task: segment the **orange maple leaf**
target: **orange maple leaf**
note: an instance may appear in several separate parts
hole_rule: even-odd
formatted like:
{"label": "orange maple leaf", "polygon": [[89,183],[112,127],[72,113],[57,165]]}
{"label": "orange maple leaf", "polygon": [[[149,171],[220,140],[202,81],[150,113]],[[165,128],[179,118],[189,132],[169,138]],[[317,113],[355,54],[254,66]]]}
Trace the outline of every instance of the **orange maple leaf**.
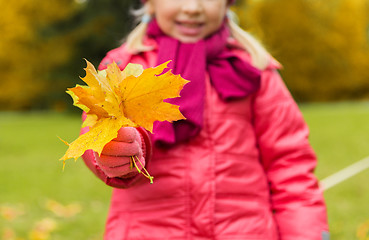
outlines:
{"label": "orange maple leaf", "polygon": [[122,72],[114,62],[108,66],[106,70],[101,71],[97,71],[91,63],[87,61],[86,76],[82,80],[89,86],[78,86],[68,89],[67,93],[71,95],[74,101],[74,105],[80,108],[87,113],[87,117],[83,125],[91,128],[88,132],[80,136],[70,144],[65,142],[69,147],[65,154],[60,160],[64,161],[71,158],[78,159],[86,150],[91,149],[100,155],[104,146],[113,139],[117,137],[118,130],[122,127],[136,127],[140,126],[152,132],[154,121],[167,121],[171,122],[176,120],[185,119],[179,110],[179,106],[164,102],[165,99],[178,97],[181,90],[188,81],[170,71],[163,73],[169,62],[164,63],[154,68],[149,68],[144,70],[142,66],[138,64],[129,64]]}

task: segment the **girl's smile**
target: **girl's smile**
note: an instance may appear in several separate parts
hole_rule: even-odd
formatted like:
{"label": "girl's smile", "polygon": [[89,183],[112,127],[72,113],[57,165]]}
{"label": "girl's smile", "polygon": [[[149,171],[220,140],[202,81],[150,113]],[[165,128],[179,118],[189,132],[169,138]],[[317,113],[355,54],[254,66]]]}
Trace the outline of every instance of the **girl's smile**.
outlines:
{"label": "girl's smile", "polygon": [[177,21],[175,22],[177,29],[178,27],[178,31],[183,35],[193,36],[196,37],[196,35],[200,35],[201,33],[204,29],[205,24],[201,23],[187,21],[179,22],[181,21]]}
{"label": "girl's smile", "polygon": [[198,41],[217,31],[220,27],[224,19],[228,6],[228,0],[153,0],[149,0],[149,9],[156,19],[161,30],[166,34],[183,42],[189,43]]}

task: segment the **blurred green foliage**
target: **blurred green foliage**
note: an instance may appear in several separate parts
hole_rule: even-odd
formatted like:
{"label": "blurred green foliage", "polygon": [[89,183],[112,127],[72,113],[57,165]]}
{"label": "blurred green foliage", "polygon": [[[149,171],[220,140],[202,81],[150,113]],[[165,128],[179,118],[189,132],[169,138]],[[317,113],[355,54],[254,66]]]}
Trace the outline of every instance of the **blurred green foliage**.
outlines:
{"label": "blurred green foliage", "polygon": [[[108,50],[117,47],[125,36],[134,25],[130,12],[141,3],[137,0],[61,0],[49,1],[35,0],[31,1],[25,0],[10,1],[0,0],[2,11],[0,26],[2,34],[0,41],[0,110],[54,109],[58,110],[73,109],[71,100],[65,92],[66,88],[81,83],[78,76],[84,76],[85,58],[97,66]],[[369,2],[361,0],[239,0],[233,8],[239,16],[241,26],[259,38],[267,48],[285,67],[280,72],[297,101],[326,101],[369,98],[369,86],[366,82],[369,77],[369,44],[368,35],[369,13]]]}

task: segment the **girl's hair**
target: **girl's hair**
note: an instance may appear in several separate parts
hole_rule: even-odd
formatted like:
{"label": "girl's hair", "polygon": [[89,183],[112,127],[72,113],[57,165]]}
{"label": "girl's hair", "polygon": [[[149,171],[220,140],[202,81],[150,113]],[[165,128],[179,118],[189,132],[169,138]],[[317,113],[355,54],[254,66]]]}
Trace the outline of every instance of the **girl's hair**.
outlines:
{"label": "girl's hair", "polygon": [[[242,29],[236,22],[236,17],[234,13],[229,11],[227,15],[229,20],[228,25],[232,35],[250,55],[252,60],[252,64],[257,68],[262,70],[266,68],[269,63],[270,58],[269,54],[263,46],[250,34]],[[127,50],[133,53],[148,51],[152,49],[152,47],[143,44],[143,40],[145,36],[147,27],[148,24],[146,20],[142,21],[143,17],[147,17],[147,6],[145,5],[140,9],[132,11],[132,13],[136,18],[139,23],[131,32],[126,39],[126,46]]]}

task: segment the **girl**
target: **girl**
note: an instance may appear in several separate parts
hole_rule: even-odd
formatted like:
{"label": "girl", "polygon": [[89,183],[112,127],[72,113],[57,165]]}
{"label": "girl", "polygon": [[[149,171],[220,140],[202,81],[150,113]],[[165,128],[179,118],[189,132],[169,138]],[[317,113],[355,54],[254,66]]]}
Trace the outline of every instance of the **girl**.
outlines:
{"label": "girl", "polygon": [[[121,128],[116,139],[106,145],[100,157],[88,150],[83,157],[88,167],[107,184],[114,187],[104,238],[110,240],[208,239],[319,240],[328,238],[325,202],[313,173],[316,163],[316,157],[308,142],[308,129],[298,108],[282,81],[277,71],[280,66],[251,36],[239,28],[226,14],[233,0],[143,0],[145,14],[141,22],[122,46],[109,52],[100,65],[100,70],[114,60],[122,70],[129,62],[141,64],[145,67],[152,67],[171,59],[173,72],[191,81],[181,92],[181,98],[173,100],[187,119],[173,123],[163,122],[155,123],[153,136],[139,128]],[[136,155],[155,179],[152,185],[134,169],[130,169],[129,163],[131,155]],[[83,134],[89,129],[82,129]]]}

